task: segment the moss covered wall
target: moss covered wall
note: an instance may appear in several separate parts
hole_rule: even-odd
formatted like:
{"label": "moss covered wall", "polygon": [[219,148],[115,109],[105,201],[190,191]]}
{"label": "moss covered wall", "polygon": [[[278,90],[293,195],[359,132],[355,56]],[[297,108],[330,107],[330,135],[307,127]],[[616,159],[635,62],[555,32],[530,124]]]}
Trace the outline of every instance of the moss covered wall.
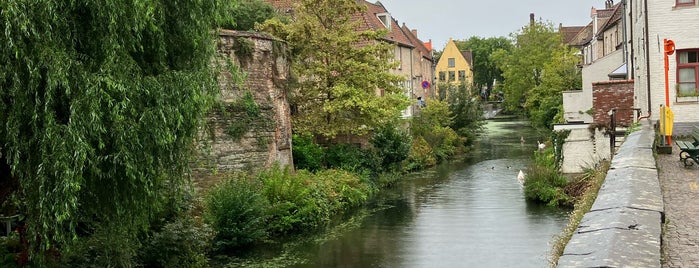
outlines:
{"label": "moss covered wall", "polygon": [[278,163],[283,166],[292,165],[290,111],[286,96],[289,76],[289,62],[286,53],[286,44],[259,33],[230,31],[224,30],[219,33],[221,39],[218,48],[218,63],[223,66],[219,81],[221,90],[220,99],[210,114],[199,145],[200,154],[194,170],[203,171],[230,172],[245,170],[258,170]]}

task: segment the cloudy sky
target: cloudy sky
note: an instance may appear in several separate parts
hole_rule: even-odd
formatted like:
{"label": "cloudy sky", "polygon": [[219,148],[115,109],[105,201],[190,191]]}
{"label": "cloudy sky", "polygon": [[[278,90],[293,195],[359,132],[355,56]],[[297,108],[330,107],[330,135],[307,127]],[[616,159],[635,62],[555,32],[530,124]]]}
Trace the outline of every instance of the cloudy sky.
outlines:
{"label": "cloudy sky", "polygon": [[[593,6],[598,9],[604,9],[605,0],[489,0],[485,1],[471,0],[379,0],[400,24],[404,23],[412,29],[417,29],[419,38],[424,41],[433,40],[433,45],[436,50],[442,50],[449,38],[460,39],[466,39],[472,36],[487,37],[507,36],[511,33],[517,31],[529,22],[529,13],[534,13],[536,18],[552,22],[556,27],[561,23],[565,26],[583,26],[590,22],[590,11]],[[615,0],[614,4],[620,1]]]}

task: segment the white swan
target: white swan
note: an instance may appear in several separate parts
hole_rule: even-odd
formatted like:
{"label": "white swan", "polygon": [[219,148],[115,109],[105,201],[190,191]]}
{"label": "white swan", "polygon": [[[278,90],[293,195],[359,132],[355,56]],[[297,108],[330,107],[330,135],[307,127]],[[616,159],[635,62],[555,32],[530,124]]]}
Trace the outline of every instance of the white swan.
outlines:
{"label": "white swan", "polygon": [[538,145],[538,149],[540,150],[544,150],[546,146],[545,143],[541,143],[540,141],[537,141]]}
{"label": "white swan", "polygon": [[521,187],[522,185],[523,187],[525,179],[525,175],[521,169],[518,174],[517,179]]}

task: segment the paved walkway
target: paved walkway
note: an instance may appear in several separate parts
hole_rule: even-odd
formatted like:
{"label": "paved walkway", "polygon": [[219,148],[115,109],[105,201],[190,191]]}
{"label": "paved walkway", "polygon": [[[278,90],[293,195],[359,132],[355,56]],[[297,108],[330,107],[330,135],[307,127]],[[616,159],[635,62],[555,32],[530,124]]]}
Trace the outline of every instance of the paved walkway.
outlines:
{"label": "paved walkway", "polygon": [[697,164],[686,169],[679,160],[679,149],[675,144],[672,154],[658,154],[657,160],[659,177],[664,198],[666,223],[663,235],[663,254],[662,267],[666,268],[685,267],[699,267],[699,168]]}

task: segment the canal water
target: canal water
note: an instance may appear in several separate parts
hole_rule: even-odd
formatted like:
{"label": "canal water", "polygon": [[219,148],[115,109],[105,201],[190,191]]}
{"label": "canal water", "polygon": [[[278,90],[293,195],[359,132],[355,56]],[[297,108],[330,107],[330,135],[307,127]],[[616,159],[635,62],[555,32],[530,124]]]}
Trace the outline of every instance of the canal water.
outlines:
{"label": "canal water", "polygon": [[391,189],[381,193],[370,205],[355,212],[341,225],[320,238],[310,239],[291,248],[284,248],[285,253],[294,252],[293,267],[549,267],[549,253],[553,239],[563,228],[568,220],[566,211],[527,202],[516,178],[519,170],[525,170],[537,145],[538,136],[528,125],[527,121],[503,121],[489,120],[473,152],[459,161],[448,163],[427,171],[413,174]]}

